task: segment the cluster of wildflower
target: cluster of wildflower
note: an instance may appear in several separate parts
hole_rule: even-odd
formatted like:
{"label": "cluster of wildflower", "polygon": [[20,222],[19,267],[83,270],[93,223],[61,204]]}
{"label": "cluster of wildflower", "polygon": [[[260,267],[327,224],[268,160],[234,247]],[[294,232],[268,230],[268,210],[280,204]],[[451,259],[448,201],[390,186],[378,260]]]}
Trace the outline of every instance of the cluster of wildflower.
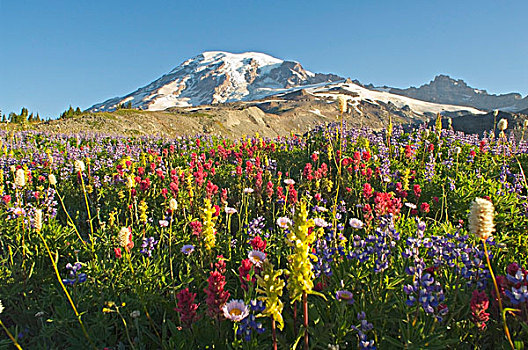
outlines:
{"label": "cluster of wildflower", "polygon": [[50,187],[50,188],[45,189],[42,197],[42,201],[41,205],[46,214],[46,216],[51,218],[55,218],[57,214],[57,206],[58,202],[55,199],[56,190],[54,189]]}
{"label": "cluster of wildflower", "polygon": [[497,276],[497,280],[500,285],[500,292],[504,294],[512,305],[517,308],[524,308],[528,307],[528,271],[523,268],[516,263],[512,263],[507,267],[506,272],[507,272],[506,276]]}
{"label": "cluster of wildflower", "polygon": [[189,328],[193,323],[199,319],[199,316],[197,315],[197,311],[199,304],[194,303],[197,293],[191,293],[188,288],[186,288],[177,293],[177,297],[178,301],[176,310],[180,315],[180,319],[183,325]]}
{"label": "cluster of wildflower", "polygon": [[449,233],[444,236],[432,236],[421,241],[421,245],[427,249],[427,255],[432,259],[434,268],[438,268],[442,266],[446,266],[450,268],[455,268],[455,273],[467,280],[468,287],[485,288],[489,277],[490,273],[485,263],[485,258],[484,251],[470,242],[469,235],[460,235],[460,228],[453,234]]}
{"label": "cluster of wildflower", "polygon": [[[260,216],[251,220],[247,227],[247,232],[248,236],[252,238],[256,236],[263,235],[263,231],[265,227],[265,221],[264,217]],[[263,237],[268,238],[269,237],[269,233],[265,233]]]}
{"label": "cluster of wildflower", "polygon": [[424,173],[424,179],[429,182],[431,182],[435,174],[435,160],[434,155],[432,152],[429,156],[429,161],[426,163]]}
{"label": "cluster of wildflower", "polygon": [[66,265],[66,269],[69,270],[69,278],[63,279],[62,282],[66,285],[71,285],[71,286],[85,282],[88,276],[84,273],[79,273],[82,267],[82,265],[79,261],[74,264],[69,263]]}
{"label": "cluster of wildflower", "polygon": [[247,342],[251,340],[251,336],[253,332],[260,334],[264,333],[266,329],[263,327],[262,323],[256,321],[256,314],[262,313],[265,309],[263,301],[251,300],[249,304],[250,310],[249,315],[242,320],[237,330],[237,336],[241,336]]}
{"label": "cluster of wildflower", "polygon": [[[335,248],[331,246],[333,238],[333,234],[329,232],[315,242],[315,254],[317,258],[312,260],[314,274],[315,278],[320,277],[322,273],[326,276],[332,276],[332,272],[331,265],[334,259]],[[342,247],[339,248],[343,249]]]}
{"label": "cluster of wildflower", "polygon": [[140,223],[145,224],[147,224],[148,220],[147,212],[148,208],[147,203],[143,200],[141,200],[138,206],[139,215],[139,219]]}
{"label": "cluster of wildflower", "polygon": [[380,222],[373,234],[370,234],[364,239],[357,235],[353,237],[352,247],[347,257],[350,259],[356,259],[362,262],[368,261],[371,256],[375,256],[374,272],[378,273],[386,270],[389,266],[389,260],[392,253],[391,249],[396,245],[396,242],[400,240],[400,234],[394,227],[392,214],[380,218]]}
{"label": "cluster of wildflower", "polygon": [[363,312],[358,313],[357,318],[360,323],[358,326],[352,325],[352,329],[358,332],[359,344],[359,349],[366,350],[375,350],[376,348],[375,343],[373,339],[369,340],[366,333],[374,329],[372,323],[368,322],[366,318],[365,312],[361,311]]}
{"label": "cluster of wildflower", "polygon": [[249,241],[249,243],[253,249],[259,251],[264,252],[267,245],[267,241],[263,239],[259,236],[255,236],[254,238]]}
{"label": "cluster of wildflower", "polygon": [[226,270],[226,265],[223,257],[219,255],[218,261],[215,265],[215,270],[210,272],[208,280],[208,287],[203,290],[207,294],[206,302],[208,309],[207,313],[211,317],[216,318],[220,317],[222,312],[222,308],[228,300],[230,295],[229,291],[226,291],[225,288],[226,283],[224,274]]}
{"label": "cluster of wildflower", "polygon": [[152,255],[152,251],[154,250],[155,246],[158,242],[154,237],[150,237],[148,238],[144,237],[143,240],[141,247],[140,253],[144,254],[148,257],[151,257]]}
{"label": "cluster of wildflower", "polygon": [[[521,194],[523,187],[523,178],[522,174],[516,174],[512,173],[508,165],[504,164],[501,168],[501,171],[498,179],[499,181],[509,193],[514,193]],[[498,189],[497,196],[503,195],[502,189]]]}
{"label": "cluster of wildflower", "polygon": [[419,248],[423,243],[423,237],[426,226],[425,223],[418,221],[417,228],[417,238],[409,237],[407,241],[408,246],[402,254],[404,258],[409,258],[409,265],[406,269],[406,273],[412,276],[412,283],[404,286],[403,290],[407,297],[406,304],[411,307],[417,304],[421,306],[426,313],[434,315],[437,320],[441,321],[448,311],[447,305],[443,304],[445,297],[441,284],[434,278],[435,267],[431,268],[426,268],[424,260],[420,257]]}

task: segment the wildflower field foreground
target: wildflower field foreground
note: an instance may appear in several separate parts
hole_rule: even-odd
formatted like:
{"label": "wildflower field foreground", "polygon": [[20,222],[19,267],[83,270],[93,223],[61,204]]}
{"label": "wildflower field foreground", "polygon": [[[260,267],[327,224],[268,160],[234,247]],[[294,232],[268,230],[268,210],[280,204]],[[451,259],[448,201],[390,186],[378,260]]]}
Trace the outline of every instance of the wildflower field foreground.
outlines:
{"label": "wildflower field foreground", "polygon": [[202,136],[175,139],[107,137],[87,134],[63,135],[26,132],[1,134],[0,185],[0,348],[49,349],[358,349],[447,349],[522,349],[528,342],[528,206],[527,197],[528,143],[511,138],[505,125],[500,134],[466,135],[443,129],[439,121],[431,131],[423,126],[407,132],[398,127],[379,132],[366,129],[351,129],[339,124],[318,127],[306,135],[272,139],[257,136],[231,140]]}

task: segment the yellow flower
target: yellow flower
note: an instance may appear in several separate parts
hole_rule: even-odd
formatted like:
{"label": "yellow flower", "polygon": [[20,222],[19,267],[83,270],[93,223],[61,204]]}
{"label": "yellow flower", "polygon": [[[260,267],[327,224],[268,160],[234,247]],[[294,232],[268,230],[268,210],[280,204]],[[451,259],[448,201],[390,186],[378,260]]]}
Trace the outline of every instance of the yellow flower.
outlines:
{"label": "yellow flower", "polygon": [[290,279],[289,278],[288,288],[292,301],[296,301],[301,299],[304,292],[308,293],[312,291],[314,275],[312,268],[311,260],[317,260],[316,256],[310,253],[310,246],[314,241],[316,237],[315,233],[309,234],[309,229],[315,225],[313,219],[308,220],[308,213],[306,203],[302,202],[297,209],[294,216],[294,223],[291,227],[291,231],[287,236],[287,243],[293,247],[293,253],[288,256],[288,263]]}
{"label": "yellow flower", "polygon": [[214,223],[216,219],[212,216],[216,211],[212,206],[210,200],[206,198],[204,201],[204,206],[202,209],[202,216],[201,216],[203,223],[202,230],[202,234],[204,245],[207,250],[211,250],[215,246],[216,242],[216,232],[214,227]]}
{"label": "yellow flower", "polygon": [[148,217],[147,215],[147,211],[148,207],[145,201],[144,200],[140,200],[142,201],[139,204],[139,221],[144,224],[147,224]]}
{"label": "yellow flower", "polygon": [[257,275],[257,293],[265,295],[257,297],[257,299],[265,302],[265,308],[260,317],[265,316],[270,317],[278,323],[278,328],[282,331],[284,324],[283,318],[282,316],[283,304],[279,298],[282,294],[285,283],[280,277],[283,271],[281,270],[274,271],[274,266],[267,260],[265,260],[262,265],[262,271],[260,275]]}

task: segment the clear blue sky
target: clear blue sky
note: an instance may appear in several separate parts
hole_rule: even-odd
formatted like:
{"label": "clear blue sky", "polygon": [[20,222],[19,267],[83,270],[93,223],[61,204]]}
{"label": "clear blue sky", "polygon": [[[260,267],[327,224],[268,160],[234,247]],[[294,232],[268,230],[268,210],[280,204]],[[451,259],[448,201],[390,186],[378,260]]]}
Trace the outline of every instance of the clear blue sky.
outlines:
{"label": "clear blue sky", "polygon": [[71,1],[0,0],[0,108],[5,114],[25,106],[45,117],[55,117],[70,105],[87,108],[108,98],[126,94],[166,73],[186,59],[208,50],[221,50],[234,52],[261,51],[280,58],[299,61],[306,69],[317,72],[331,72],[369,83],[399,87],[418,86],[429,81],[439,72],[466,80],[470,85],[495,93],[518,92],[528,95],[528,0],[499,1],[495,0],[413,0],[385,1],[381,0],[273,1],[264,0],[226,1],[215,0],[161,1]]}

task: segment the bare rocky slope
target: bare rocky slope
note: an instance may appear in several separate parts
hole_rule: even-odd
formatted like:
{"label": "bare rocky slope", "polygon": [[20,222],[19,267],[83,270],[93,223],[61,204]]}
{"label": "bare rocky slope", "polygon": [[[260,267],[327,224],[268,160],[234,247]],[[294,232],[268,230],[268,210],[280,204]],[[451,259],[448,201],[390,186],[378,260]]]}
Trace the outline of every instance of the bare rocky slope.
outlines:
{"label": "bare rocky slope", "polygon": [[452,116],[454,121],[459,118],[476,121],[479,126],[482,112],[469,108],[429,103],[405,97],[396,97],[390,93],[368,90],[350,81],[338,83],[292,91],[253,101],[242,101],[192,107],[174,107],[161,111],[145,111],[133,109],[121,109],[111,112],[88,113],[72,118],[53,120],[35,125],[36,130],[69,133],[82,132],[98,132],[106,134],[126,135],[131,136],[155,135],[171,137],[204,133],[232,138],[258,133],[265,137],[285,136],[292,133],[301,134],[311,129],[316,125],[339,121],[338,98],[347,100],[347,110],[342,116],[349,126],[381,129],[387,126],[390,117],[395,124],[417,124],[430,121],[435,118],[437,113]]}

